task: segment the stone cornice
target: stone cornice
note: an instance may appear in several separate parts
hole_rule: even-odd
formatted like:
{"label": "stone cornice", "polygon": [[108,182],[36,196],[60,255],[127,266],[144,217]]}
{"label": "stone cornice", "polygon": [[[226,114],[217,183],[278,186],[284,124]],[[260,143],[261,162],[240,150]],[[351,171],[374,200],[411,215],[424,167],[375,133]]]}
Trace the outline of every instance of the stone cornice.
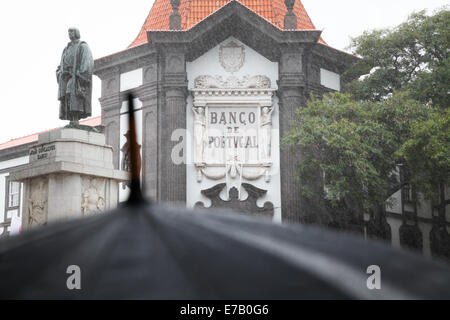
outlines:
{"label": "stone cornice", "polygon": [[117,93],[115,94],[106,96],[99,98],[99,101],[103,110],[106,111],[108,111],[112,109],[117,108],[117,105],[120,104],[121,100],[121,94]]}
{"label": "stone cornice", "polygon": [[194,106],[198,107],[200,106],[204,107],[212,104],[217,105],[238,106],[247,105],[272,106],[272,99],[277,89],[194,89],[190,90],[194,99]]}
{"label": "stone cornice", "polygon": [[286,73],[282,73],[278,82],[279,90],[282,90],[292,88],[298,88],[305,87],[306,85],[305,78],[303,73],[294,73],[290,74]]}
{"label": "stone cornice", "polygon": [[311,53],[315,55],[331,61],[337,65],[341,72],[342,72],[350,66],[358,61],[359,59],[358,57],[350,54],[343,51],[338,50],[323,44],[318,43],[312,48]]}
{"label": "stone cornice", "polygon": [[157,96],[157,84],[158,83],[154,82],[149,84],[144,84],[144,85],[136,89],[135,91],[137,95],[142,102],[148,101],[156,98]]}
{"label": "stone cornice", "polygon": [[94,74],[98,76],[102,79],[106,77],[111,74],[119,73],[124,66],[130,63],[136,63],[143,66],[149,63],[153,58],[156,52],[149,44],[145,44],[140,46],[132,48],[101,58],[95,60]]}

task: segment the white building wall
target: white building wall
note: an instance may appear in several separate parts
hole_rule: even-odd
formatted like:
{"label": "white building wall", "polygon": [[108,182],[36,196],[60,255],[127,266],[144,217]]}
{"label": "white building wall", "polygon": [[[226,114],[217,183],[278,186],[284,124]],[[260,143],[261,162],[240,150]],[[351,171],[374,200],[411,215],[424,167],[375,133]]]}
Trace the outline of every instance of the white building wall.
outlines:
{"label": "white building wall", "polygon": [[390,212],[398,214],[402,214],[401,194],[401,190],[398,191],[387,200],[388,204],[386,205],[386,209],[389,213]]}
{"label": "white building wall", "polygon": [[20,201],[20,206],[18,210],[11,210],[6,213],[6,218],[5,220],[6,200],[6,181],[9,174],[8,170],[10,167],[12,171],[12,169],[18,166],[24,165],[29,163],[29,156],[19,157],[20,158],[11,159],[6,161],[0,162],[0,169],[4,172],[0,174],[0,237],[5,232],[9,231],[9,226],[5,228],[1,226],[2,223],[8,222],[8,220],[12,219],[15,214],[16,218],[21,216],[22,209],[24,201],[23,196],[23,184],[20,189],[21,190]]}
{"label": "white building wall", "polygon": [[388,216],[387,221],[391,228],[392,236],[392,243],[393,247],[397,248],[401,248],[399,230],[402,224],[402,220],[400,219],[398,219],[389,217]]}
{"label": "white building wall", "polygon": [[139,87],[143,84],[143,69],[141,68],[139,69],[133,70],[129,72],[123,73],[120,76],[120,90],[121,92]]}
{"label": "white building wall", "polygon": [[417,206],[417,213],[418,217],[430,219],[432,219],[432,205],[430,200],[425,200],[423,195],[419,194],[418,196],[419,198],[419,202]]}
{"label": "white building wall", "polygon": [[431,258],[432,256],[430,242],[430,233],[432,228],[432,224],[430,223],[418,222],[418,226],[422,233],[423,249],[423,253],[425,257]]}

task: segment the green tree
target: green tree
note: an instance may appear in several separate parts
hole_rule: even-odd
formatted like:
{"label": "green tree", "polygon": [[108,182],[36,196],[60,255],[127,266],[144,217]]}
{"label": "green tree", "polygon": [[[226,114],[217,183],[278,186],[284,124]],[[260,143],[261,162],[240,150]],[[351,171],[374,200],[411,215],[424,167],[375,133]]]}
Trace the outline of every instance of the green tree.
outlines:
{"label": "green tree", "polygon": [[[394,94],[391,99],[377,102],[367,101],[355,101],[350,94],[332,93],[319,100],[312,97],[306,107],[298,109],[290,131],[284,138],[283,143],[299,150],[302,157],[298,164],[298,177],[303,186],[302,195],[325,207],[331,206],[331,210],[325,210],[326,216],[320,218],[321,223],[332,224],[340,219],[340,211],[333,209],[340,208],[352,212],[351,219],[360,219],[364,212],[383,212],[386,200],[401,187],[397,172],[398,151],[410,136],[410,129],[415,121],[426,120],[433,108],[410,98],[406,93]],[[316,181],[320,171],[324,183],[318,189]]]}
{"label": "green tree", "polygon": [[[345,86],[346,91],[352,93],[356,99],[378,101],[385,99],[396,90],[403,90],[408,89],[413,98],[426,103],[430,102],[443,107],[449,107],[450,69],[449,51],[450,37],[450,12],[446,6],[431,16],[426,15],[425,11],[412,14],[407,21],[395,28],[369,31],[358,37],[353,39],[349,48],[362,59],[353,68],[346,73],[345,78],[349,83]],[[360,79],[360,75],[368,75],[364,79]]]}
{"label": "green tree", "polygon": [[443,198],[441,192],[444,185],[448,184],[450,180],[450,109],[442,110],[434,110],[425,121],[417,120],[413,122],[409,137],[397,152],[396,155],[399,160],[403,160],[409,171],[411,177],[409,181],[416,191],[424,194],[426,198],[432,199],[434,203],[439,203],[438,207],[442,207],[443,201],[445,205],[445,194]]}

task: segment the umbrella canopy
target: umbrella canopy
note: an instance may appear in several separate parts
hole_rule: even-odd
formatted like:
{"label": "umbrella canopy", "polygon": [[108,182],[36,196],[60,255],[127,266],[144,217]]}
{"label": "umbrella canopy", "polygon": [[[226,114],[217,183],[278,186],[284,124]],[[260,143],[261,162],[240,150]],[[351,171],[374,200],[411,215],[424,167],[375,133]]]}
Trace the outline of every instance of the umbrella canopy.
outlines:
{"label": "umbrella canopy", "polygon": [[[352,237],[306,227],[274,224],[267,220],[225,212],[191,211],[152,205],[143,200],[140,189],[136,151],[131,149],[132,176],[130,200],[124,205],[112,212],[85,219],[51,226],[29,232],[0,243],[0,299],[15,299],[213,299],[376,299],[450,298],[450,269],[412,254],[398,251],[378,243],[371,243]],[[367,268],[374,265],[381,268],[381,290],[370,290],[367,285]],[[79,266],[81,290],[69,290],[67,284],[69,266]],[[135,139],[134,120],[132,111],[130,117],[131,147]]]}
{"label": "umbrella canopy", "polygon": [[[445,267],[411,254],[394,250],[377,243],[370,243],[351,237],[299,226],[275,225],[269,221],[221,212],[196,212],[144,204],[122,208],[108,214],[34,231],[1,243],[0,251],[0,273],[3,277],[0,289],[0,299],[45,299],[49,298],[76,299],[285,299],[377,299],[450,298],[450,270]],[[366,268],[371,265],[378,265],[381,269],[381,290],[368,290]],[[67,268],[72,265],[80,266],[82,290],[68,290],[66,283],[68,277]]]}

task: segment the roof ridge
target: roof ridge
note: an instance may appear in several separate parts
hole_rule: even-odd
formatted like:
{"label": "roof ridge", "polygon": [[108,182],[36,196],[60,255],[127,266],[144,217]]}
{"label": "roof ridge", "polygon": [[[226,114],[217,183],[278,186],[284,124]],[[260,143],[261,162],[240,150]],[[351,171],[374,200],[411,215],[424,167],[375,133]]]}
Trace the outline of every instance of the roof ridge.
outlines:
{"label": "roof ridge", "polygon": [[[284,30],[284,14],[288,11],[283,0],[181,0],[180,4],[179,11],[182,16],[182,32],[191,29],[199,23],[231,3],[237,2],[251,11],[280,30]],[[149,13],[137,36],[127,48],[132,48],[148,42],[146,31],[170,31],[170,14],[171,10],[170,0],[155,0]],[[294,12],[298,19],[297,31],[308,30],[317,30],[312,22],[312,20],[303,4],[301,0],[297,0],[294,6]],[[325,43],[321,37],[320,41]]]}
{"label": "roof ridge", "polygon": [[155,6],[155,5],[158,0],[155,0],[145,20],[144,21],[140,30],[135,38],[127,48],[127,49],[138,46],[139,45],[135,45],[135,43],[139,38],[149,19],[152,12],[153,6]]}

